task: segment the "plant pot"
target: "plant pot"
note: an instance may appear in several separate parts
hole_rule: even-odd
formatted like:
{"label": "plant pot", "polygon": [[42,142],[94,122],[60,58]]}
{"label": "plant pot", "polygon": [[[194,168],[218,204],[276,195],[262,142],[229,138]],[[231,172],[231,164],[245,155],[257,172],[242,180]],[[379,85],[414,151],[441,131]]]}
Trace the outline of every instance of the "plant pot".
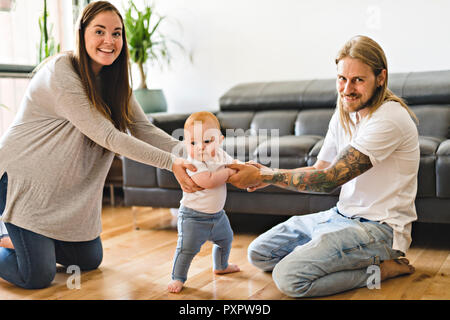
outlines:
{"label": "plant pot", "polygon": [[0,0],[0,11],[12,11],[12,10],[14,7],[14,0]]}
{"label": "plant pot", "polygon": [[160,89],[138,89],[134,91],[134,95],[144,111],[146,113],[164,112],[167,111],[167,103],[163,91]]}

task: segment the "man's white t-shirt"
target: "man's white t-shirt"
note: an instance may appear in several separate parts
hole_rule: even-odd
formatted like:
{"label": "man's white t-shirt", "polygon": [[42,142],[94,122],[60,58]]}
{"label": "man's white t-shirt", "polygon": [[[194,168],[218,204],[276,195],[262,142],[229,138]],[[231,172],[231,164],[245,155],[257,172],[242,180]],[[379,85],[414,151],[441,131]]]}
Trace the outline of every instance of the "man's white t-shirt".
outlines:
{"label": "man's white t-shirt", "polygon": [[328,131],[322,148],[318,156],[319,160],[332,162],[342,149],[350,145],[370,158],[373,167],[361,175],[342,185],[337,208],[342,214],[350,217],[357,216],[387,224],[393,228],[393,249],[406,253],[411,243],[411,229],[412,223],[417,217],[414,201],[417,189],[417,176],[420,158],[420,153],[417,128],[406,109],[396,102],[390,101],[380,106],[370,117],[366,116],[356,123],[356,113],[349,114],[356,125],[352,133],[352,140],[344,131],[339,120],[339,112],[335,112],[330,122]]}
{"label": "man's white t-shirt", "polygon": [[[225,204],[227,192],[226,183],[225,183],[214,188],[201,190],[191,193],[183,192],[183,196],[180,202],[182,205],[200,212],[207,213],[216,213],[222,210]],[[225,165],[233,163],[233,158],[222,149],[219,148],[215,158],[213,160],[203,161],[199,161],[188,157],[188,161],[192,163],[197,169],[197,171],[186,170],[189,176],[191,176],[206,171],[215,172],[225,167]]]}

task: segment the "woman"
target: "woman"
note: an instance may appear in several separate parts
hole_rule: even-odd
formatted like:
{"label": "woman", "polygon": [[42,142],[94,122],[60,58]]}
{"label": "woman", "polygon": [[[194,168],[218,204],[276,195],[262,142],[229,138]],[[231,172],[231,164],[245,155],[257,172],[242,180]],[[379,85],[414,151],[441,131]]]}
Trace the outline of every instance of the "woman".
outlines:
{"label": "woman", "polygon": [[183,160],[171,154],[172,149],[181,143],[150,123],[132,94],[129,82],[129,56],[122,17],[116,8],[106,1],[99,1],[88,4],[77,23],[76,49],[72,52],[64,53],[50,59],[40,67],[30,83],[19,111],[14,122],[0,141],[0,196],[0,208],[4,206],[3,219],[14,249],[0,248],[0,277],[22,288],[43,288],[49,286],[55,276],[56,264],[79,266],[81,270],[96,269],[102,261],[101,226],[101,209],[103,186],[115,153],[120,154],[134,160],[168,170],[173,172],[184,191],[191,192],[200,190],[184,171],[195,169]]}

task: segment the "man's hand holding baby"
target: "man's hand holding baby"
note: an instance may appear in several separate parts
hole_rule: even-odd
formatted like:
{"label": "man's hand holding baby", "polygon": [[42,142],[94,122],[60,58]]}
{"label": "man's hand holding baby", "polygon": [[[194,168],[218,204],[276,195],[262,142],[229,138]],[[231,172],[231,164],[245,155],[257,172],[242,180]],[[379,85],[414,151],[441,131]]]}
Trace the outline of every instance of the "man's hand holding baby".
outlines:
{"label": "man's hand holding baby", "polygon": [[267,186],[267,184],[262,181],[262,177],[260,173],[260,169],[265,169],[270,170],[270,169],[258,163],[251,161],[244,163],[238,161],[232,163],[234,164],[227,165],[227,167],[236,171],[237,172],[228,178],[227,182],[232,184],[236,187],[242,189],[247,189],[247,191],[252,192],[256,190]]}

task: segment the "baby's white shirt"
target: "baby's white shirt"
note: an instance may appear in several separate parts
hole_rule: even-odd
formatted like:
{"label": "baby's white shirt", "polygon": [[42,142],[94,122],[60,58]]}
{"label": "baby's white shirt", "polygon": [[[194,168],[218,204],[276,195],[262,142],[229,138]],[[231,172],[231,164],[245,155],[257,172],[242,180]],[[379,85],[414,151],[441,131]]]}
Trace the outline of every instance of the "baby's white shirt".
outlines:
{"label": "baby's white shirt", "polygon": [[[212,214],[221,211],[225,204],[227,192],[226,183],[225,183],[214,188],[203,190],[191,193],[183,192],[183,196],[180,202],[184,206],[200,212]],[[233,163],[233,158],[222,149],[219,148],[215,158],[207,161],[200,161],[193,159],[189,156],[187,160],[197,168],[197,171],[186,170],[187,174],[191,177],[196,174],[207,171],[211,172],[215,172],[225,167],[225,165]]]}

